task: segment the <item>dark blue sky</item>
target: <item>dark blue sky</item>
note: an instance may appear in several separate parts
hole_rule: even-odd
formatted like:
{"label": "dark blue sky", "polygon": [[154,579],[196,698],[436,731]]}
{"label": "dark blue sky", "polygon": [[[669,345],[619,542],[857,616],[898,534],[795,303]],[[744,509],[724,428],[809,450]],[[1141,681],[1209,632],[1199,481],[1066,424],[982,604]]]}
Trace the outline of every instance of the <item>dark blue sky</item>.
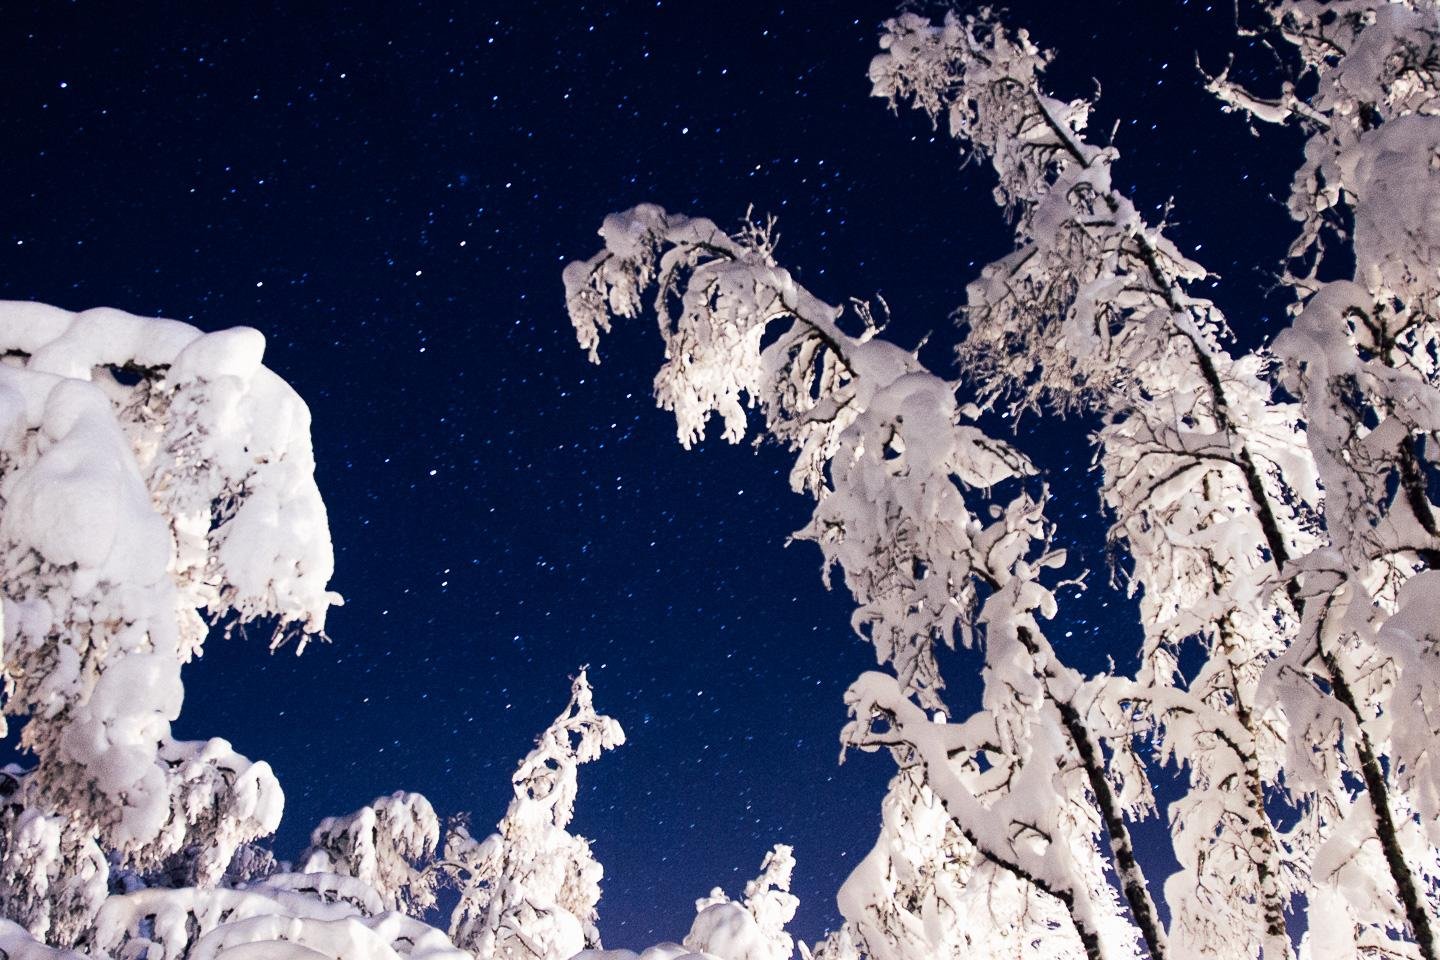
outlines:
{"label": "dark blue sky", "polygon": [[[783,539],[805,520],[806,502],[788,493],[783,453],[712,443],[687,455],[648,396],[660,349],[649,319],[629,325],[604,345],[605,366],[592,369],[573,345],[558,277],[565,261],[593,253],[603,215],[645,200],[733,225],[749,206],[780,217],[781,259],[826,300],[883,293],[902,344],[935,333],[925,358],[949,375],[950,314],[979,265],[1006,251],[1008,233],[989,197],[990,179],[912,113],[896,118],[869,96],[865,73],[888,2],[651,2],[627,4],[6,4],[0,35],[0,296],[83,308],[104,305],[185,319],[207,329],[252,324],[269,337],[268,363],[308,399],[345,604],[330,620],[331,645],[268,657],[259,638],[214,643],[189,673],[181,736],[223,736],[275,768],[289,799],[277,851],[293,857],[316,820],[399,788],[423,791],[443,814],[467,810],[483,825],[503,814],[511,769],[564,701],[574,668],[588,662],[600,708],[623,722],[631,743],[583,770],[577,822],[607,870],[600,925],[608,946],[636,947],[685,934],[696,899],[718,883],[735,895],[775,841],[797,846],[798,934],[811,941],[836,922],[833,891],[873,840],[889,758],[862,756],[836,767],[843,689],[872,656],[848,631],[849,599],[820,588],[817,551]],[[1103,94],[1093,127],[1104,137],[1119,117],[1120,175],[1147,211],[1174,197],[1173,236],[1222,276],[1214,291],[1247,344],[1274,329],[1261,294],[1290,233],[1281,203],[1297,143],[1285,135],[1257,141],[1204,95],[1193,63],[1197,50],[1214,66],[1232,45],[1231,3],[1125,0],[1068,3],[1016,2],[1013,19],[1060,53],[1049,86],[1060,96]],[[1077,664],[1124,663],[1135,636],[1126,602],[1107,589],[1101,523],[1087,479],[1086,423],[1027,426],[1020,442],[1051,469],[1062,533],[1092,570],[1090,593],[1069,599],[1053,636]],[[974,654],[947,661],[957,704],[974,697]]]}

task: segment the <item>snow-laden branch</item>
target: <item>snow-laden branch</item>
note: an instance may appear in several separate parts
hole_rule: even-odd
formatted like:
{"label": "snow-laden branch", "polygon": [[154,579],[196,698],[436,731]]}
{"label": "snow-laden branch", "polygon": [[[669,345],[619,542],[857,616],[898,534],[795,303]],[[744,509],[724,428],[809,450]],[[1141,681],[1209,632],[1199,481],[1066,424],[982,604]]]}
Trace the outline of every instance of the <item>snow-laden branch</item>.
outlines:
{"label": "snow-laden branch", "polygon": [[610,316],[636,317],[648,286],[656,286],[655,306],[667,359],[654,380],[657,402],[676,415],[679,438],[686,447],[699,440],[712,413],[723,418],[725,439],[735,443],[746,433],[746,405],[759,405],[767,433],[796,452],[791,487],[816,497],[815,514],[795,537],[816,542],[825,557],[825,572],[838,565],[857,604],[852,624],[925,702],[938,707],[942,683],[932,646],[969,639],[976,594],[974,539],[985,525],[966,503],[966,494],[1030,472],[1026,459],[968,422],[978,413],[957,404],[952,385],[926,371],[913,354],[875,337],[873,326],[853,337],[839,326],[842,311],[815,298],[773,261],[767,233],[751,228],[729,238],[709,221],[672,215],[648,204],[607,218],[601,232],[606,248],[588,260],[571,263],[565,270],[567,302],[582,347],[596,354],[599,331],[610,329]]}

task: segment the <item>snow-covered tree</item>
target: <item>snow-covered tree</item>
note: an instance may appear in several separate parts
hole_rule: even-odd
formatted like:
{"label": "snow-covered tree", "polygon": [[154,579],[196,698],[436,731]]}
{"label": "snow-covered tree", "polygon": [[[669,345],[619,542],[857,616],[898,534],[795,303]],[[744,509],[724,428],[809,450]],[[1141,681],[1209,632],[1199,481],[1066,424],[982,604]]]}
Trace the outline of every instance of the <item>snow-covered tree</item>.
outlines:
{"label": "snow-covered tree", "polygon": [[439,842],[440,824],[431,804],[422,795],[398,791],[389,796],[381,797],[349,816],[325,818],[311,834],[311,846],[300,856],[301,873],[331,873],[359,879],[377,894],[384,909],[420,914],[434,904],[435,875],[427,868]]}
{"label": "snow-covered tree", "polygon": [[746,884],[743,901],[732,901],[718,886],[707,896],[696,901],[697,915],[682,945],[690,951],[726,960],[790,960],[794,952],[794,941],[784,928],[794,917],[799,901],[789,890],[795,863],[792,847],[778,843],[767,853],[758,876]]}
{"label": "snow-covered tree", "polygon": [[215,884],[238,845],[274,830],[284,800],[268,766],[237,755],[223,739],[187,744],[169,736],[182,699],[180,668],[200,652],[211,622],[237,626],[260,620],[274,624],[273,645],[322,633],[327,608],[340,599],[326,588],[334,565],[324,507],[314,484],[308,410],[288,385],[262,365],[263,337],[247,327],[207,334],[185,324],[99,309],[77,314],[33,303],[0,303],[0,567],[3,573],[5,715],[25,718],[19,745],[36,759],[32,769],[9,775],[0,851],[0,902],[35,935],[63,945],[80,939],[106,890],[107,855],[134,871],[177,870],[197,885]]}
{"label": "snow-covered tree", "polygon": [[378,896],[359,879],[342,875],[340,874],[277,875],[243,888],[147,888],[108,898],[99,911],[92,940],[98,956],[130,960],[240,960],[257,957],[308,960],[318,957],[340,957],[351,960],[469,960],[470,955],[454,947],[442,931],[404,913],[382,909]]}
{"label": "snow-covered tree", "polygon": [[[1016,247],[969,286],[958,361],[979,406],[966,408],[908,353],[881,342],[866,310],[849,326],[775,264],[768,224],[728,236],[711,224],[641,206],[604,222],[605,251],[565,269],[567,303],[581,343],[592,355],[612,316],[636,316],[650,287],[667,350],[655,392],[690,447],[716,412],[733,442],[747,430],[745,404],[759,406],[766,434],[796,451],[792,488],[816,497],[815,518],[798,536],[816,541],[856,598],[855,625],[895,674],[868,673],[851,688],[848,745],[891,749],[914,788],[887,800],[886,833],[841,899],[848,924],[820,948],[832,957],[962,955],[962,933],[1018,911],[1032,922],[1006,931],[1050,954],[1292,958],[1299,928],[1305,957],[1436,956],[1431,930],[1440,895],[1436,704],[1431,573],[1440,554],[1432,497],[1436,424],[1437,175],[1440,24],[1435,3],[1269,3],[1269,22],[1300,50],[1301,75],[1268,101],[1219,76],[1210,89],[1261,120],[1295,120],[1313,132],[1291,206],[1303,229],[1294,249],[1297,320],[1272,351],[1232,354],[1224,316],[1187,287],[1205,275],[1111,183],[1118,152],[1084,140],[1089,102],[1054,100],[1040,86],[1048,55],[987,11],[934,22],[906,13],[887,23],[870,73],[876,95],[922,109],[997,173],[996,199],[1015,223]],[[983,503],[984,490],[1031,472],[1021,456],[972,422],[989,409],[1094,416],[1101,496],[1145,634],[1137,675],[1084,677],[1064,665],[1039,630],[1056,605],[1043,488]],[[1180,871],[1163,885],[1173,920],[1163,928],[1126,824],[1155,810],[1151,778],[1166,763],[1183,768],[1188,786],[1167,810]],[[957,636],[984,638],[983,711],[960,723],[946,721],[935,651]],[[900,813],[932,795],[955,831],[923,831]],[[1321,284],[1327,249],[1355,279]],[[962,875],[967,890],[991,890],[985,902],[942,893]]]}
{"label": "snow-covered tree", "polygon": [[602,946],[595,918],[603,872],[586,839],[565,830],[572,818],[578,786],[578,768],[625,741],[620,723],[596,712],[585,670],[573,679],[571,698],[565,709],[539,737],[535,748],[522,760],[512,779],[515,795],[496,831],[479,842],[461,825],[450,831],[442,865],[461,891],[452,916],[449,932],[456,943],[484,960],[565,960],[584,949]]}
{"label": "snow-covered tree", "polygon": [[264,340],[246,327],[206,334],[186,324],[97,309],[76,314],[34,303],[0,303],[0,558],[3,592],[5,714],[26,721],[18,739],[35,763],[0,773],[0,950],[12,957],[60,957],[41,944],[80,946],[102,958],[259,956],[252,944],[269,943],[263,956],[465,960],[442,933],[394,910],[428,905],[430,877],[405,861],[434,851],[438,824],[424,798],[399,794],[318,829],[302,874],[282,872],[269,853],[250,845],[278,825],[284,798],[267,764],[243,758],[222,738],[187,743],[169,735],[182,701],[180,668],[199,653],[212,625],[272,624],[272,647],[323,634],[326,610],[340,598],[326,589],[333,565],[326,512],[315,485],[307,408],[287,384],[261,364]]}
{"label": "snow-covered tree", "polygon": [[[751,225],[729,237],[712,224],[645,206],[607,218],[601,232],[607,249],[565,268],[567,300],[582,345],[593,352],[611,313],[631,317],[641,310],[641,295],[653,282],[668,359],[656,379],[657,398],[676,414],[682,443],[699,438],[712,411],[721,414],[732,442],[744,435],[746,397],[760,406],[768,432],[797,451],[791,486],[817,498],[812,520],[797,536],[818,543],[828,571],[838,565],[859,607],[852,622],[897,677],[874,673],[861,678],[848,696],[856,720],[847,730],[846,741],[865,748],[888,747],[920,764],[962,833],[988,858],[1062,904],[1088,954],[1125,956],[1135,935],[1106,876],[1102,829],[1126,878],[1121,888],[1158,937],[1155,913],[1118,804],[1078,705],[1093,699],[1083,678],[1059,662],[1037,622],[1054,613],[1054,597],[1037,578],[1064,561],[1051,549],[1040,501],[1025,492],[990,510],[983,492],[1032,472],[1024,457],[969,422],[979,411],[959,405],[952,385],[928,372],[913,354],[876,337],[868,311],[859,311],[860,333],[851,336],[838,323],[843,312],[816,299],[774,262],[768,231]],[[985,631],[986,709],[969,723],[951,725],[937,738],[928,717],[908,696],[934,709],[943,705],[935,644],[973,639],[977,625]],[[977,778],[964,775],[965,760],[980,756]],[[773,323],[780,332],[762,349],[762,338]]]}
{"label": "snow-covered tree", "polygon": [[25,785],[30,776],[13,765],[4,772],[0,787],[6,805],[0,813],[0,843],[4,843],[0,861],[0,912],[7,919],[21,924],[33,937],[71,945],[81,938],[107,890],[108,867],[105,855],[91,833],[77,830],[62,816],[46,814],[27,805]]}
{"label": "snow-covered tree", "polygon": [[[1283,730],[1282,715],[1258,709],[1260,677],[1294,634],[1293,598],[1269,585],[1281,566],[1311,543],[1306,522],[1318,492],[1294,405],[1272,400],[1263,356],[1232,357],[1221,347],[1226,322],[1212,302],[1189,295],[1185,283],[1205,276],[1110,183],[1117,150],[1092,146],[1082,138],[1090,103],[1057,101],[1044,94],[1039,81],[1049,56],[984,13],[934,24],[911,14],[889,21],[871,71],[875,93],[896,105],[909,100],[947,127],[966,150],[989,160],[999,179],[995,195],[1015,220],[1017,250],[984,270],[969,291],[959,359],[983,398],[1019,409],[1083,410],[1105,418],[1096,436],[1102,499],[1114,518],[1113,539],[1130,557],[1131,589],[1140,591],[1140,616],[1146,635],[1138,686],[1121,685],[1109,707],[1112,722],[1164,740],[1164,751],[1186,766],[1192,790],[1170,809],[1184,873],[1168,886],[1180,951],[1229,957],[1249,943],[1252,930],[1264,928],[1268,955],[1288,957],[1291,947],[1284,916],[1290,893],[1282,845],[1265,809],[1265,789],[1274,779]],[[1239,725],[1244,743],[1172,704],[1178,684]],[[1129,750],[1120,744],[1118,772],[1140,781],[1131,787],[1142,807],[1150,805],[1144,765],[1128,761]],[[1179,675],[1181,646],[1193,640],[1207,655],[1189,677]]]}

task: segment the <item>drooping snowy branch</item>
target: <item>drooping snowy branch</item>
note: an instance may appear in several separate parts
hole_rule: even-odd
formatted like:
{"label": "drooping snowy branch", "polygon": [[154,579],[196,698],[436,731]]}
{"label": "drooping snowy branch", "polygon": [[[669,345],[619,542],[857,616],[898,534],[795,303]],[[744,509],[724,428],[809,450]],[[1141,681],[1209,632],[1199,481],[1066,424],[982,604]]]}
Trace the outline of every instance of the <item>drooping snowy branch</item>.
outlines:
{"label": "drooping snowy branch", "polygon": [[[609,329],[611,315],[636,317],[648,286],[656,286],[655,308],[668,357],[654,380],[658,403],[675,414],[682,445],[700,440],[711,413],[721,415],[726,440],[737,443],[746,431],[745,404],[759,405],[768,434],[796,451],[791,488],[816,496],[816,512],[796,537],[816,542],[825,557],[825,572],[838,565],[857,604],[852,625],[923,701],[938,707],[941,680],[932,649],[936,641],[953,646],[957,633],[967,642],[976,594],[970,559],[979,521],[966,502],[966,494],[1029,472],[1025,458],[970,424],[976,412],[957,405],[952,386],[924,369],[914,355],[876,337],[873,325],[854,337],[840,327],[841,310],[818,300],[775,263],[766,232],[750,227],[732,239],[707,220],[685,218],[648,205],[608,217],[601,231],[607,247],[589,260],[572,263],[565,270],[567,303],[582,346],[596,356],[599,331]],[[780,333],[762,350],[762,338],[773,323]]]}

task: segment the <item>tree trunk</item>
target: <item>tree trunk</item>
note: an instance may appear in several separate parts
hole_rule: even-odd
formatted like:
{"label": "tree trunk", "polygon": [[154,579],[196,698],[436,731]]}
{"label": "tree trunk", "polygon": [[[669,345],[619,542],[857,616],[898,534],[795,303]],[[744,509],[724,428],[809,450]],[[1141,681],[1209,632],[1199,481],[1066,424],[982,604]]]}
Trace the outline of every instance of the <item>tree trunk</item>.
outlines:
{"label": "tree trunk", "polygon": [[[1324,649],[1317,637],[1319,653],[1332,694],[1352,717],[1352,734],[1361,763],[1361,771],[1374,812],[1377,836],[1404,912],[1423,960],[1440,960],[1431,924],[1413,872],[1405,859],[1394,824],[1388,785],[1364,724],[1364,719],[1340,661]],[[1277,572],[1282,570],[1291,558],[1254,459],[1230,418],[1228,402],[1214,364],[1198,344],[1194,344],[1198,365],[1212,392],[1217,420],[1227,435],[1237,439],[1237,457],[1253,500]],[[1285,590],[1298,616],[1303,619],[1305,602],[1294,579],[1285,580]]]}
{"label": "tree trunk", "polygon": [[[1054,704],[1085,771],[1108,835],[1115,868],[1128,904],[1152,960],[1167,960],[1168,950],[1165,932],[1149,890],[1149,885],[1136,856],[1123,814],[1105,773],[1103,755],[1080,714],[1069,700],[1055,697],[1049,686],[1050,674],[1039,677],[1045,685],[1046,696]],[[1039,654],[1039,647],[1028,629],[1021,626],[1017,635],[1033,657]]]}

